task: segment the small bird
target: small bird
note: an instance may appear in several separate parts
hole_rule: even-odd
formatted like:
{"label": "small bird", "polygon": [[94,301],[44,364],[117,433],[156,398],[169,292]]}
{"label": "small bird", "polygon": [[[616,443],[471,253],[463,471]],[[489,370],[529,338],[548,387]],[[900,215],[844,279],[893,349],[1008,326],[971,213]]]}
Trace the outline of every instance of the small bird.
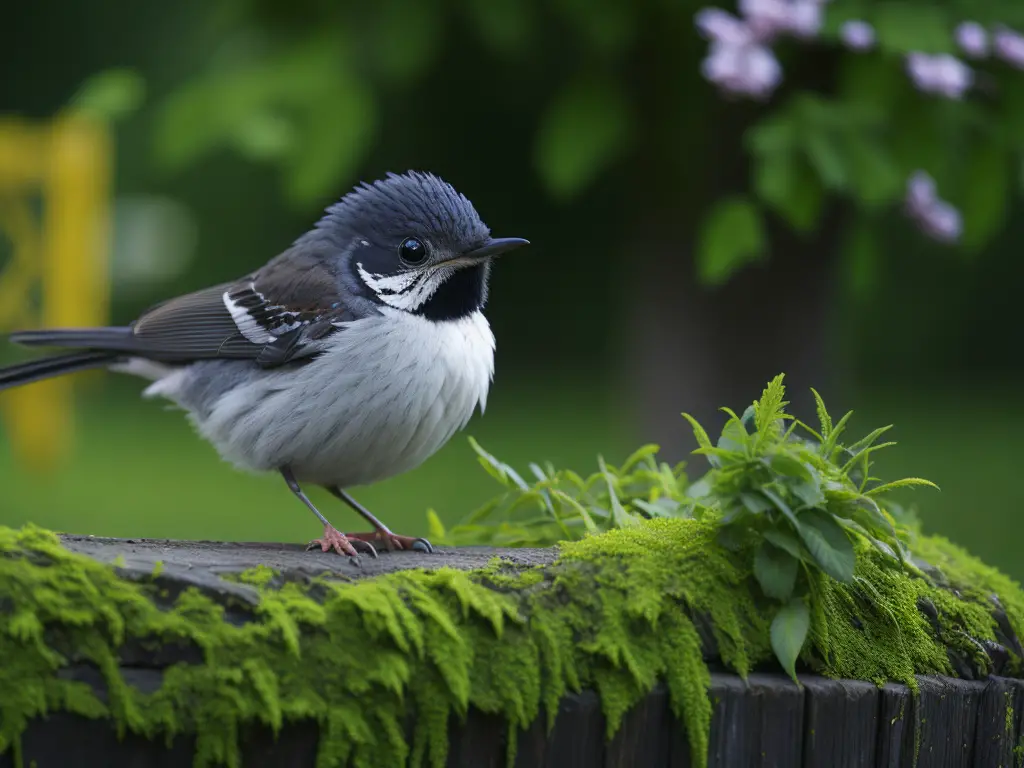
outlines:
{"label": "small bird", "polygon": [[[245,471],[280,473],[294,495],[323,523],[324,533],[307,546],[356,557],[359,551],[377,557],[374,542],[393,549],[433,550],[428,541],[395,534],[349,494],[347,488],[376,482],[419,466],[465,426],[478,405],[483,413],[494,370],[495,338],[482,311],[487,299],[489,275],[494,257],[529,243],[522,238],[494,238],[469,200],[436,175],[412,171],[359,185],[327,209],[315,226],[267,264],[243,278],[174,298],[149,309],[126,327],[25,330],[10,334],[10,340],[23,345],[58,347],[69,351],[0,369],[0,390],[71,372],[104,367],[148,379],[143,397],[163,397],[184,409],[200,435],[214,446],[222,458]],[[319,484],[366,519],[373,532],[343,534],[332,525],[303,492],[302,484]]]}

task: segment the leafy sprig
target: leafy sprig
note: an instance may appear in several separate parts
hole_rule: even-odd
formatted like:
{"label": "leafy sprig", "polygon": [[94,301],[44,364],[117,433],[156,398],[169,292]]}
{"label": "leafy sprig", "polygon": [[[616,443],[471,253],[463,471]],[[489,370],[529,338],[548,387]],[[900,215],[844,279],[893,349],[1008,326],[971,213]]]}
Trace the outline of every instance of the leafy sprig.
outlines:
{"label": "leafy sprig", "polygon": [[687,482],[683,462],[673,466],[657,460],[658,445],[644,445],[617,467],[598,457],[598,470],[585,478],[569,469],[557,469],[549,463],[528,465],[533,480],[529,484],[515,469],[494,457],[470,437],[470,442],[483,469],[505,488],[504,492],[473,512],[448,531],[432,509],[428,514],[431,538],[441,543],[465,545],[518,546],[550,546],[562,541],[579,539],[585,535],[629,526],[644,518],[681,516],[688,513],[684,508],[688,500],[685,494]]}
{"label": "leafy sprig", "polygon": [[733,550],[753,549],[752,572],[765,596],[783,605],[772,621],[772,645],[785,670],[795,676],[795,663],[809,627],[808,595],[814,567],[843,583],[853,581],[856,562],[853,538],[863,538],[906,568],[906,547],[895,521],[880,498],[898,488],[935,484],[917,477],[885,483],[870,475],[874,453],[895,443],[878,441],[892,426],[878,428],[848,446],[841,441],[853,412],[848,412],[834,425],[821,396],[813,389],[819,425],[818,431],[786,414],[782,374],[770,382],[759,399],[740,416],[731,411],[718,441],[713,445],[702,427],[689,415],[699,447],[696,452],[705,455],[713,468],[688,490],[694,508],[715,509],[720,515],[720,543]]}
{"label": "leafy sprig", "polygon": [[672,466],[657,460],[657,445],[645,445],[616,467],[598,458],[598,470],[585,478],[567,469],[531,464],[532,483],[470,439],[482,466],[506,490],[448,531],[430,510],[430,536],[439,543],[544,546],[615,528],[625,528],[651,517],[702,518],[712,514],[718,523],[721,545],[749,560],[751,572],[766,600],[775,607],[771,628],[771,644],[783,668],[795,679],[795,665],[810,627],[809,599],[818,572],[847,583],[855,579],[857,538],[866,541],[890,558],[894,567],[916,570],[907,557],[908,529],[898,521],[908,515],[886,496],[899,488],[936,485],[915,476],[885,483],[871,474],[875,452],[895,444],[881,439],[892,427],[884,426],[849,444],[844,439],[852,411],[833,422],[822,398],[814,389],[818,424],[817,430],[787,414],[782,374],[767,385],[761,396],[740,415],[723,407],[728,419],[715,443],[696,419],[684,413],[710,469],[698,480],[690,484],[682,463]]}

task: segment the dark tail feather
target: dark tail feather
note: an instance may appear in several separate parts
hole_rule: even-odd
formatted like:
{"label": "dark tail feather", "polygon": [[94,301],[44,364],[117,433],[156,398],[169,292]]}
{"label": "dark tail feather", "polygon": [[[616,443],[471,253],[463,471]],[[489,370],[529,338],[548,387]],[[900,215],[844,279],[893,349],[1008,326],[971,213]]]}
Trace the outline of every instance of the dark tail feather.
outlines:
{"label": "dark tail feather", "polygon": [[52,356],[0,368],[0,390],[6,389],[57,376],[106,366],[116,361],[120,355],[109,352],[93,352],[78,352]]}
{"label": "dark tail feather", "polygon": [[29,346],[46,346],[85,349],[128,351],[133,345],[133,335],[130,327],[102,327],[100,328],[85,328],[49,329],[18,331],[11,333],[8,339],[14,343]]}

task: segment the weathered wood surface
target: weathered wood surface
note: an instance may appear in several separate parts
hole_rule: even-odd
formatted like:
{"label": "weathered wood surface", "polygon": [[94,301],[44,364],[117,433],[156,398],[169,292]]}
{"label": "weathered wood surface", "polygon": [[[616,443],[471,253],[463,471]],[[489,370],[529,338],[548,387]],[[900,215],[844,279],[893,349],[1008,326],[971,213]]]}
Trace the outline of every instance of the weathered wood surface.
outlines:
{"label": "weathered wood surface", "polygon": [[[708,754],[710,768],[770,766],[813,768],[908,768],[916,762],[922,768],[1007,768],[1024,765],[1024,680],[994,677],[979,681],[920,677],[920,695],[914,698],[905,686],[891,684],[880,688],[868,683],[803,676],[799,687],[780,674],[754,673],[745,681],[730,673],[713,672],[709,696],[714,707]],[[263,562],[289,578],[308,578],[328,570],[355,579],[401,569],[445,566],[478,568],[497,555],[522,564],[552,563],[555,554],[547,549],[494,550],[485,548],[441,549],[435,554],[393,553],[357,563],[335,555],[305,552],[299,545],[125,540],[64,536],[67,548],[106,562],[118,562],[124,573],[150,579],[157,561],[163,565],[158,581],[174,595],[192,585],[223,599],[226,606],[253,604],[258,596],[252,587],[219,578]],[[683,726],[670,711],[668,693],[660,686],[629,713],[612,741],[605,741],[605,720],[597,695],[589,691],[563,698],[552,732],[540,721],[518,736],[516,768],[690,768],[690,746]],[[174,768],[192,765],[194,741],[181,736],[171,744],[153,743],[130,733],[120,740],[111,726],[62,712],[32,722],[22,738],[23,763],[37,768],[94,767]],[[315,766],[318,737],[316,723],[287,723],[276,739],[268,728],[254,728],[240,736],[244,766],[288,767]],[[507,727],[499,718],[472,709],[465,723],[451,722],[448,767],[505,766]],[[174,652],[156,659],[148,649],[122,657],[125,680],[145,691],[159,687],[164,666],[189,659]],[[102,700],[106,695],[101,675],[91,667],[65,668],[63,675],[89,683]],[[0,755],[0,768],[14,766],[12,754]]]}

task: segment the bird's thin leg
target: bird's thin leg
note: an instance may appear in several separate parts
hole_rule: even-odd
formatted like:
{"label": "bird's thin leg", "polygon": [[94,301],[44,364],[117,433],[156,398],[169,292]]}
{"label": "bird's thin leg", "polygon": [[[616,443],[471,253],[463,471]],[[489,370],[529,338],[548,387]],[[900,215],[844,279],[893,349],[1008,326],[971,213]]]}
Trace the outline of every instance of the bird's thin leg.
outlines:
{"label": "bird's thin leg", "polygon": [[294,495],[310,509],[324,525],[324,534],[322,538],[313,540],[307,546],[307,550],[311,549],[318,544],[323,552],[336,551],[337,553],[354,557],[358,555],[356,544],[373,557],[377,556],[376,550],[370,542],[362,541],[353,542],[347,537],[332,526],[301,489],[289,467],[284,467],[279,470],[283,478]]}
{"label": "bird's thin leg", "polygon": [[374,527],[375,531],[371,533],[354,533],[347,534],[347,538],[364,542],[383,541],[388,550],[403,549],[433,552],[433,547],[426,538],[416,538],[394,534],[387,526],[343,489],[337,486],[327,487],[327,490],[358,513]]}

